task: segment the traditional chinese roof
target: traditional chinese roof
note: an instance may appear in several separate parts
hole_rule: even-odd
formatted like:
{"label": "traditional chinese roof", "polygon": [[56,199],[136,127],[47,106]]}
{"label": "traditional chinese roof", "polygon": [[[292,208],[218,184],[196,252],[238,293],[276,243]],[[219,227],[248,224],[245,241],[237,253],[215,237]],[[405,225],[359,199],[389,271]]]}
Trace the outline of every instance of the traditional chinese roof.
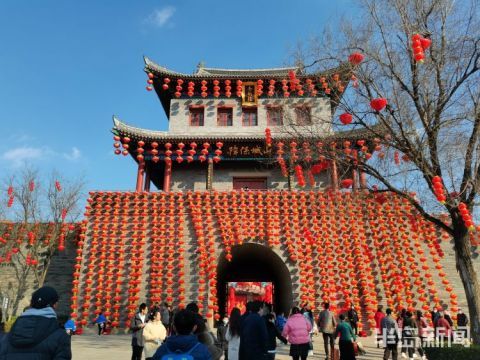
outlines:
{"label": "traditional chinese roof", "polygon": [[[113,120],[114,126],[111,133],[123,137],[128,137],[133,140],[147,142],[156,141],[161,143],[169,141],[182,140],[222,140],[247,141],[265,141],[265,133],[249,134],[230,134],[210,132],[208,135],[204,134],[195,134],[187,133],[177,134],[166,131],[159,131],[146,129],[132,126],[122,121],[113,115]],[[303,135],[285,133],[275,136],[275,132],[273,135],[275,139],[279,139],[300,137],[306,139],[331,141],[346,140],[367,139],[373,137],[372,132],[380,134],[386,133],[382,125],[377,124],[369,130],[365,129],[354,129],[343,131],[334,132],[323,136],[310,132]]]}
{"label": "traditional chinese roof", "polygon": [[147,57],[144,57],[145,67],[145,72],[151,72],[158,76],[169,76],[173,78],[181,78],[185,80],[192,79],[218,78],[227,79],[240,79],[247,78],[256,79],[259,77],[283,78],[288,77],[289,72],[293,71],[300,76],[303,73],[299,67],[268,68],[262,69],[232,69],[212,68],[208,68],[201,66],[198,67],[196,72],[192,74],[181,73],[169,69],[156,63]]}
{"label": "traditional chinese roof", "polygon": [[112,132],[116,135],[124,137],[127,136],[133,140],[153,141],[162,142],[173,140],[202,140],[215,139],[222,140],[229,139],[242,141],[263,140],[265,139],[265,134],[259,134],[243,135],[219,133],[210,132],[208,135],[200,134],[193,134],[187,133],[177,134],[164,131],[158,131],[145,129],[129,125],[123,122],[115,116],[113,116],[113,121],[114,125]]}
{"label": "traditional chinese roof", "polygon": [[[312,97],[328,97],[333,100],[331,105],[334,110],[338,101],[351,78],[352,68],[350,63],[344,63],[334,68],[319,72],[311,73],[306,73],[304,69],[297,66],[277,68],[255,69],[235,69],[207,68],[200,65],[194,73],[188,74],[171,70],[156,63],[147,57],[144,57],[145,65],[144,71],[152,77],[151,81],[168,118],[170,111],[170,101],[174,98],[199,98],[201,94],[200,90],[203,85],[206,89],[204,97],[212,98],[217,91],[215,98],[238,98],[237,91],[237,81],[256,82],[262,81],[263,90],[258,98],[283,98],[282,81],[291,81],[289,77],[292,73],[299,82],[299,90],[289,90],[289,97],[307,98]],[[270,81],[275,81],[274,90],[271,96],[267,95]],[[188,95],[187,87],[189,82],[194,84],[194,90]],[[231,89],[227,91],[226,87],[228,82]],[[149,85],[148,89],[152,89]]]}

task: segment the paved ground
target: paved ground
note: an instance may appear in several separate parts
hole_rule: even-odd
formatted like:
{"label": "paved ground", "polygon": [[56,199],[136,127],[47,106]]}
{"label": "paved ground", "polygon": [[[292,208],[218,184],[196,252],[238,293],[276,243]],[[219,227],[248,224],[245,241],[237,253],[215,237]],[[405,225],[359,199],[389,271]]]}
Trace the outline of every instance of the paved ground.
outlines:
{"label": "paved ground", "polygon": [[[109,335],[100,337],[95,335],[72,336],[72,344],[73,360],[102,360],[109,359],[128,360],[131,356],[131,349],[130,347],[131,335]],[[361,338],[362,343],[367,351],[367,355],[358,357],[356,359],[369,360],[377,360],[382,359],[383,350],[375,348],[373,336],[368,338]],[[314,355],[307,358],[313,360],[325,359],[323,348],[323,340],[320,335],[314,338]],[[278,349],[276,360],[292,360],[288,355],[288,347],[282,344]]]}

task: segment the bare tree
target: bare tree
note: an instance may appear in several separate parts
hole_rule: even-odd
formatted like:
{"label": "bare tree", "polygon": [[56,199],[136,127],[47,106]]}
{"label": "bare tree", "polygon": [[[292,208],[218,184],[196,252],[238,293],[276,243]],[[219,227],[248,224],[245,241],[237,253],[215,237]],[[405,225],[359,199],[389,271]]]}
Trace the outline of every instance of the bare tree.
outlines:
{"label": "bare tree", "polygon": [[[343,113],[351,115],[352,122],[345,126],[336,115],[332,127],[362,131],[366,137],[375,140],[366,147],[355,144],[338,144],[336,149],[329,148],[316,154],[370,174],[369,183],[385,191],[393,192],[408,200],[422,216],[452,236],[456,255],[456,264],[466,293],[474,342],[480,345],[480,282],[473,265],[469,231],[474,229],[467,213],[474,214],[479,200],[480,176],[480,12],[478,1],[428,0],[364,0],[356,21],[342,21],[338,29],[326,31],[307,46],[300,46],[295,53],[297,63],[305,63],[307,72],[315,72],[320,68],[331,68],[337,66],[350,66],[349,79],[337,81],[337,87],[352,84],[340,97],[332,97],[338,114]],[[419,56],[411,37],[424,39],[424,59]],[[371,101],[376,98],[387,99],[387,105],[378,111],[372,110]],[[353,52],[364,56],[363,63],[344,64]],[[440,179],[445,192],[443,200],[434,184]]]}
{"label": "bare tree", "polygon": [[26,167],[18,176],[9,178],[6,182],[6,193],[10,196],[5,212],[5,219],[0,225],[0,235],[3,240],[0,246],[0,256],[3,262],[10,265],[3,270],[5,278],[10,274],[10,280],[2,283],[1,293],[10,299],[8,315],[16,314],[27,292],[32,286],[36,287],[43,286],[52,258],[57,251],[64,251],[66,239],[74,236],[76,228],[74,223],[80,214],[78,204],[83,188],[83,180],[78,180],[71,182],[64,180],[55,173],[52,174],[49,184],[43,188],[37,171]]}

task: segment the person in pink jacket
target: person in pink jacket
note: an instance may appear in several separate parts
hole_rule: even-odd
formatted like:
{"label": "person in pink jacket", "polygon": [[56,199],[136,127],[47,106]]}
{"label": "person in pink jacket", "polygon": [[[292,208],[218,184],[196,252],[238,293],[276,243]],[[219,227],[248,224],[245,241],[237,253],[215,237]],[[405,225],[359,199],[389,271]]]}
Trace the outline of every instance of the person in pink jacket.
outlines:
{"label": "person in pink jacket", "polygon": [[284,327],[282,334],[283,337],[287,338],[291,345],[289,353],[293,360],[306,360],[309,352],[310,334],[312,327],[311,323],[305,318],[298,307],[294,307],[292,310],[291,315],[288,319]]}

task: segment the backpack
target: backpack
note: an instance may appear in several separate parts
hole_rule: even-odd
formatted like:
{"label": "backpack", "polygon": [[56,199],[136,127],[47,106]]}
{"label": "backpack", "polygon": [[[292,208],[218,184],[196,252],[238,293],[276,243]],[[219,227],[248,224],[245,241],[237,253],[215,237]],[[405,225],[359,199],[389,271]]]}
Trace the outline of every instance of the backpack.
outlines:
{"label": "backpack", "polygon": [[162,356],[161,360],[194,360],[194,358],[191,354],[194,349],[200,345],[200,343],[196,343],[188,352],[184,353],[183,353],[179,350],[173,352],[166,346],[167,352],[169,353]]}

